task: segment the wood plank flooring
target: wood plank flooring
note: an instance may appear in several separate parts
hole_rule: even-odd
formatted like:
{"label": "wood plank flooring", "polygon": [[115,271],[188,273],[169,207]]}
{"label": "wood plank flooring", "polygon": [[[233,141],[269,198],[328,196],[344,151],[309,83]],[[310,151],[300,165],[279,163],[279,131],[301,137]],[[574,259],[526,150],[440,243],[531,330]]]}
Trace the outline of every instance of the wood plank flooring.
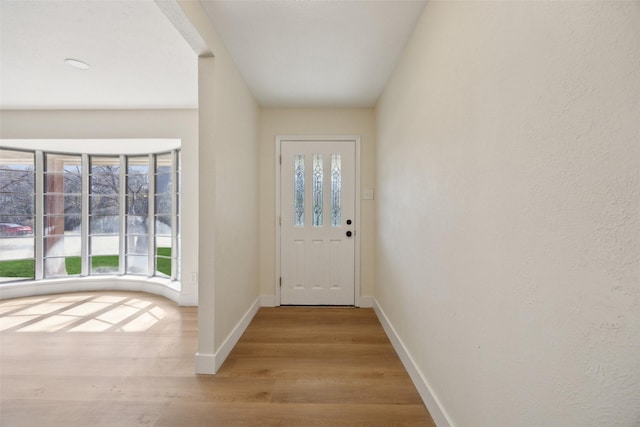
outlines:
{"label": "wood plank flooring", "polygon": [[430,416],[371,309],[278,307],[261,309],[216,376],[193,374],[197,339],[197,308],[180,307],[161,297],[142,293],[120,292],[87,293],[41,296],[0,301],[0,426],[158,426],[435,426]]}

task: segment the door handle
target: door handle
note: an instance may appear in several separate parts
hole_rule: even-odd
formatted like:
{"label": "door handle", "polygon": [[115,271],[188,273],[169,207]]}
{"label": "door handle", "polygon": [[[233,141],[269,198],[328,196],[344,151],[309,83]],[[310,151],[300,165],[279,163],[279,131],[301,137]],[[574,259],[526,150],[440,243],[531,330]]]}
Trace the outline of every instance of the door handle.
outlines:
{"label": "door handle", "polygon": [[347,231],[346,234],[347,237],[351,237],[352,236],[352,232],[351,231]]}

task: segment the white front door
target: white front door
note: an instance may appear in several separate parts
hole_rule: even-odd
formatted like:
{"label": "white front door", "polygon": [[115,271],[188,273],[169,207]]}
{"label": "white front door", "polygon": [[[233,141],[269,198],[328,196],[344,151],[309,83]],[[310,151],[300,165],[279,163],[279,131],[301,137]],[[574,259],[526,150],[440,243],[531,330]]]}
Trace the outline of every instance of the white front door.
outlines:
{"label": "white front door", "polygon": [[280,256],[281,288],[281,305],[354,305],[355,297],[355,141],[282,141],[281,143],[280,209],[281,221],[280,232],[281,252]]}

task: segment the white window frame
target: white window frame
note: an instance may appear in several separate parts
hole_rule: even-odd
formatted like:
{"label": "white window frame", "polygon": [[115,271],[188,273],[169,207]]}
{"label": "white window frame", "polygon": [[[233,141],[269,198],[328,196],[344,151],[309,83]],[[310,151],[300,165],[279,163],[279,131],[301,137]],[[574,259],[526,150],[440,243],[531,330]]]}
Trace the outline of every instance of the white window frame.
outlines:
{"label": "white window frame", "polygon": [[[1,149],[33,153],[34,159],[35,188],[34,229],[34,279],[26,279],[36,281],[80,277],[100,277],[105,275],[91,274],[90,261],[91,254],[90,245],[89,209],[90,205],[90,165],[92,156],[100,157],[105,156],[118,158],[120,167],[119,176],[120,181],[119,194],[119,265],[118,276],[127,276],[126,231],[126,204],[127,200],[126,171],[127,158],[132,157],[149,156],[149,187],[148,191],[149,203],[148,217],[151,218],[148,230],[148,271],[146,275],[132,275],[137,277],[158,278],[167,278],[156,274],[156,245],[155,226],[156,214],[155,209],[157,156],[170,154],[172,159],[170,173],[173,180],[171,222],[171,238],[172,248],[170,281],[179,281],[181,255],[178,225],[180,213],[178,208],[180,170],[178,162],[180,149],[176,148],[155,153],[117,155],[111,154],[94,154],[28,149],[3,145]],[[82,184],[81,203],[81,271],[79,275],[51,278],[44,278],[44,263],[47,255],[44,250],[45,196],[45,170],[44,166],[45,154],[77,156],[81,156],[81,180]],[[3,281],[0,287],[6,284],[14,284],[23,281],[23,279]]]}

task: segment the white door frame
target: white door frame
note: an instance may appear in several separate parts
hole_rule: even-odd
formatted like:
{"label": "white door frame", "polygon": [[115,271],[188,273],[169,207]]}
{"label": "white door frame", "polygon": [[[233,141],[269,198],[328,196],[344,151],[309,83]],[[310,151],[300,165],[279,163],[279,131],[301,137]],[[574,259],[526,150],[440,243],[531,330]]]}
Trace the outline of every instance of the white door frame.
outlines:
{"label": "white door frame", "polygon": [[360,307],[360,199],[360,135],[280,135],[275,138],[275,226],[276,233],[275,264],[275,306],[281,305],[281,229],[280,221],[281,213],[281,145],[282,141],[310,142],[316,142],[353,141],[355,145],[355,213],[354,217],[355,225],[354,234],[355,239],[354,268],[354,301],[356,307]]}

